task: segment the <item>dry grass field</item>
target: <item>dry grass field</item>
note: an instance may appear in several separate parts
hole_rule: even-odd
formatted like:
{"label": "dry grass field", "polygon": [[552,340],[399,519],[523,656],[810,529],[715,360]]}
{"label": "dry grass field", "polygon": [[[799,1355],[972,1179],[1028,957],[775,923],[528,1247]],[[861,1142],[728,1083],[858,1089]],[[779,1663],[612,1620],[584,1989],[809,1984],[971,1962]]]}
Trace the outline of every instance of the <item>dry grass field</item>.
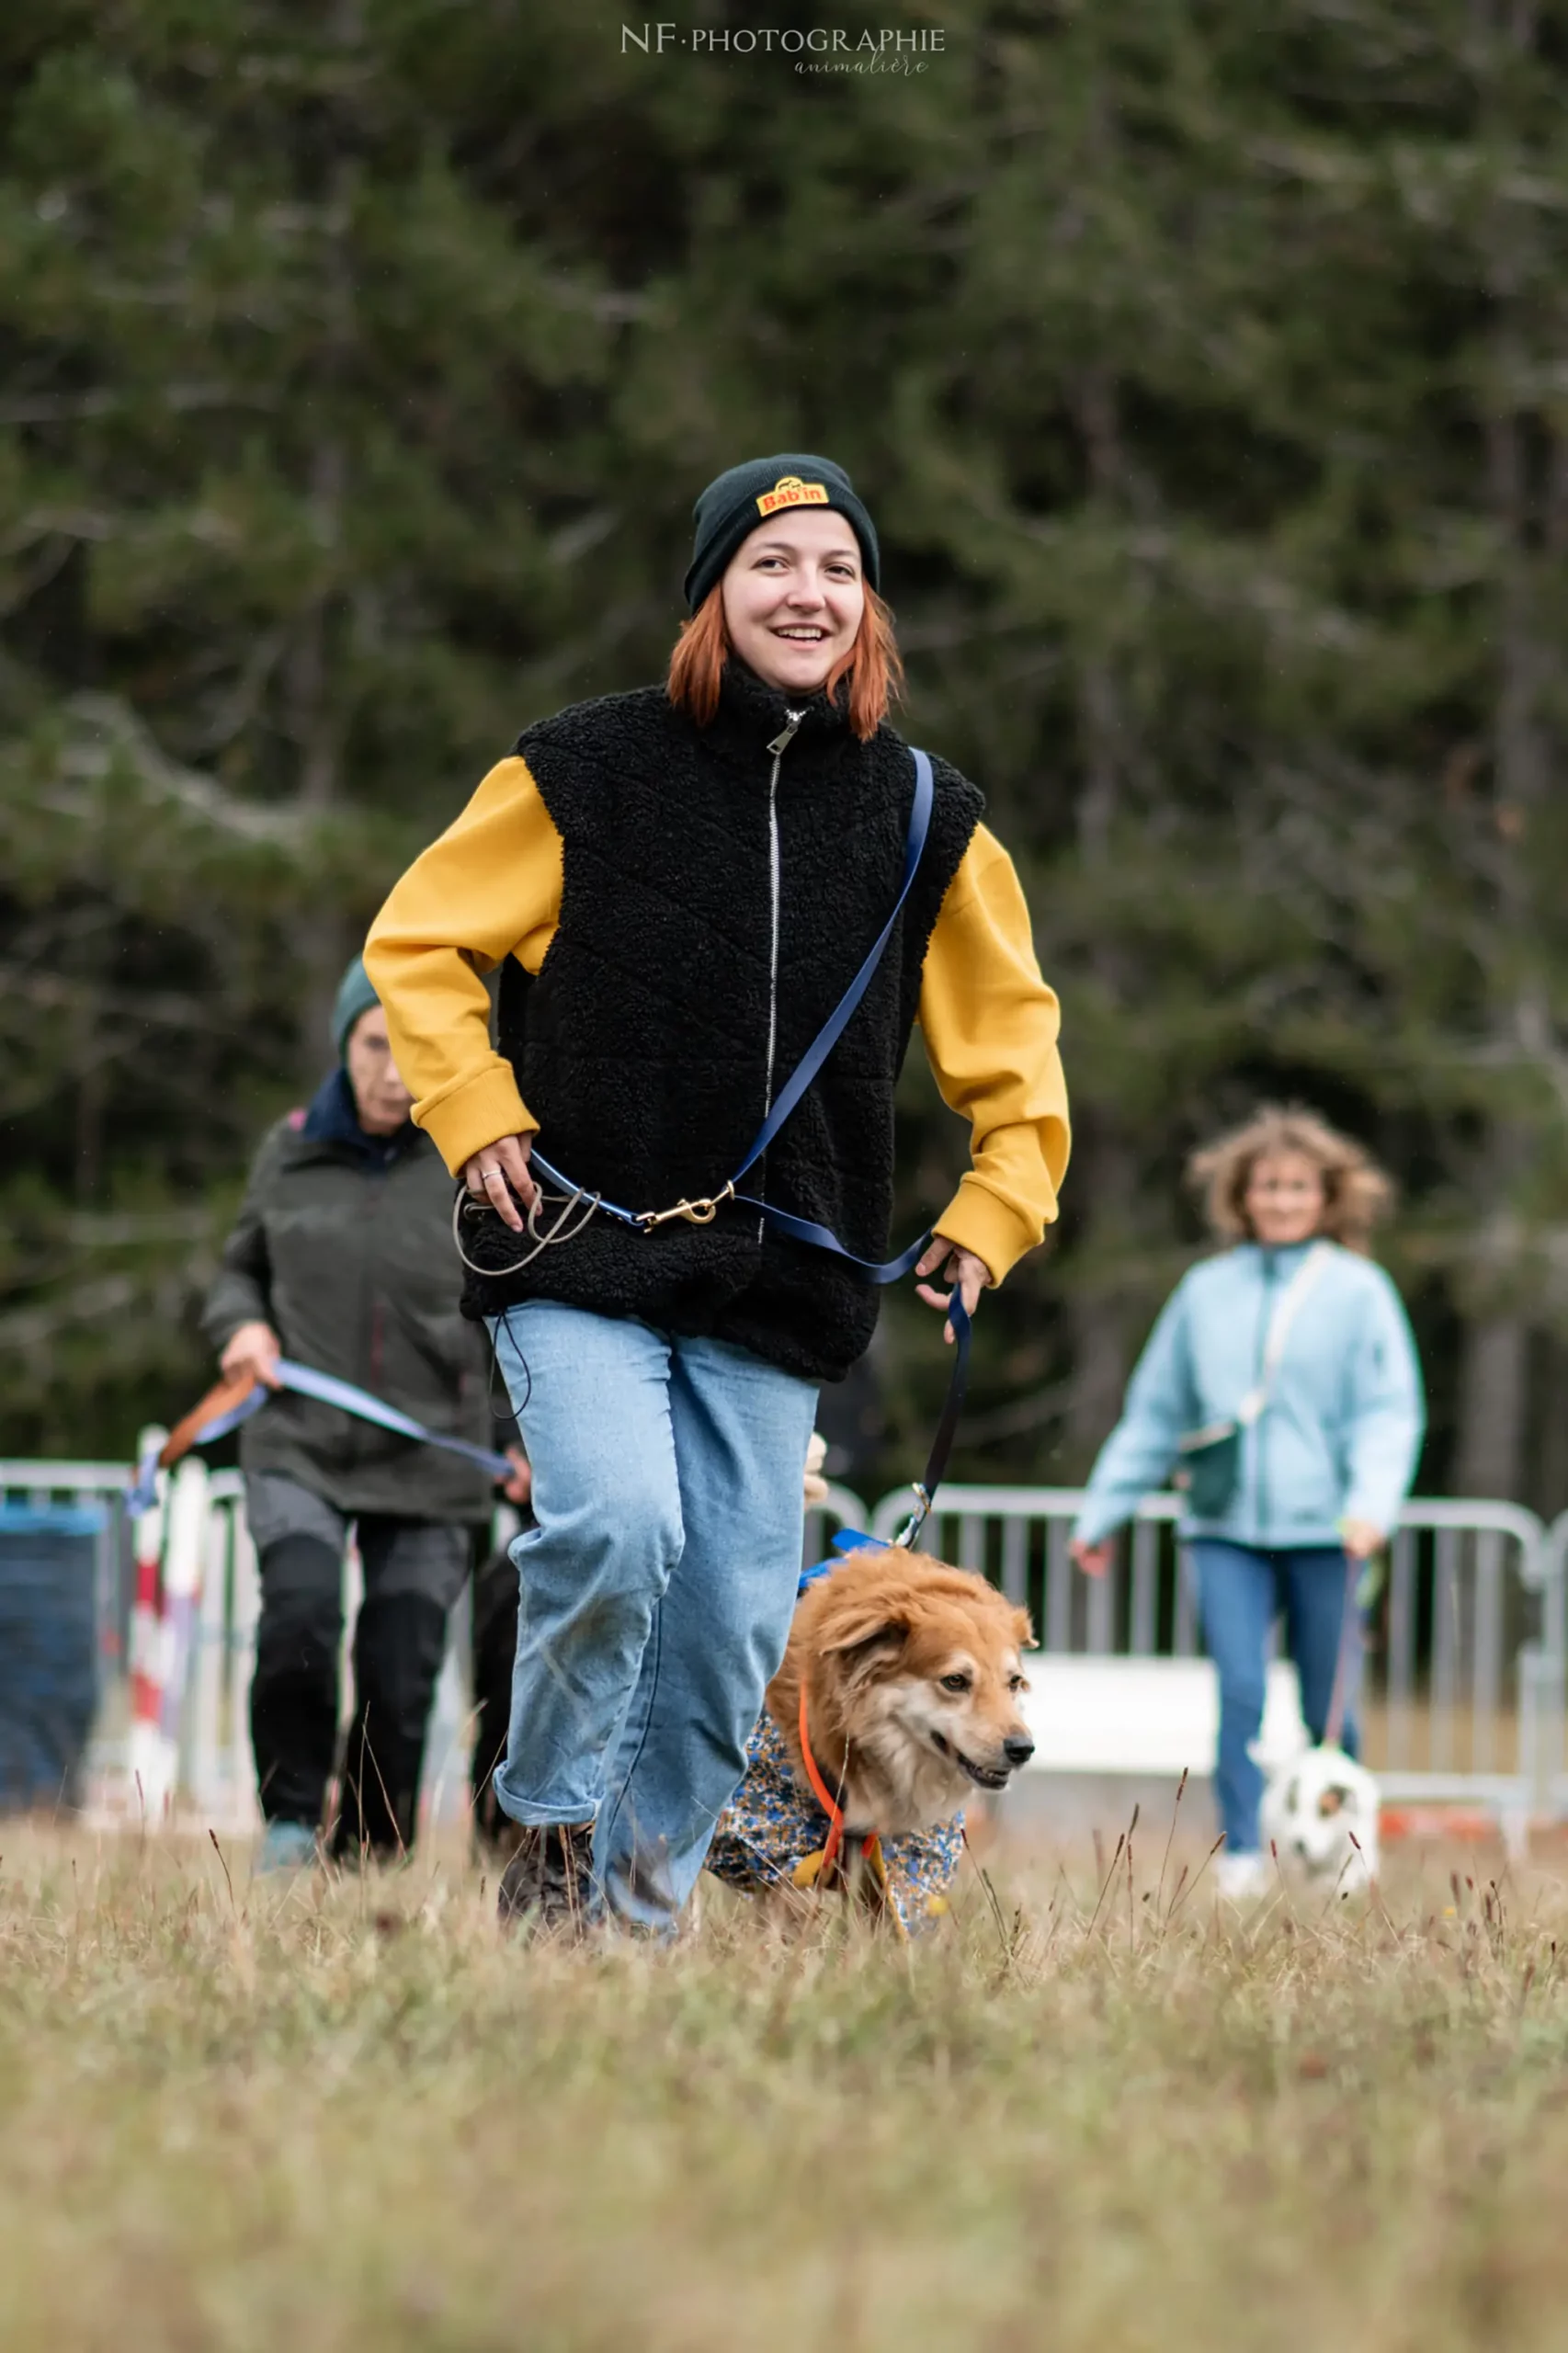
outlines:
{"label": "dry grass field", "polygon": [[362,1881],[249,1885],[244,1859],[199,1841],[105,1840],[8,1824],[0,1858],[0,2343],[82,2353],[709,2353],[984,2347],[984,2353],[1171,2353],[1171,2349],[1435,2353],[1483,2346],[1527,2353],[1568,2342],[1568,1887],[1551,1862],[1520,1869],[1405,1849],[1392,1857],[1381,1907],[1274,1905],[1247,1924],[1215,1906],[1195,1846],[1165,1859],[1164,1827],[1117,1862],[1101,1900],[1090,1855],[995,1871],[998,1910],[971,1879],[954,1932],[911,1954],[825,1920],[787,1942],[720,1897],[676,1950],[503,1949],[479,1878],[455,1852]]}

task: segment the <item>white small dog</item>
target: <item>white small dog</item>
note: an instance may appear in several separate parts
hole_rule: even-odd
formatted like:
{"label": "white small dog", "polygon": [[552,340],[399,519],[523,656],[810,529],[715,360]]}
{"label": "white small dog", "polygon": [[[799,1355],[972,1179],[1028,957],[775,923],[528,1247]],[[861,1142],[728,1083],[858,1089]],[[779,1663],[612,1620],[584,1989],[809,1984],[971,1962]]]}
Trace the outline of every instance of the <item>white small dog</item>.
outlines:
{"label": "white small dog", "polygon": [[1260,1813],[1265,1854],[1272,1844],[1285,1876],[1312,1893],[1363,1893],[1379,1876],[1379,1790],[1374,1777],[1336,1745],[1312,1747],[1275,1771],[1267,1785]]}

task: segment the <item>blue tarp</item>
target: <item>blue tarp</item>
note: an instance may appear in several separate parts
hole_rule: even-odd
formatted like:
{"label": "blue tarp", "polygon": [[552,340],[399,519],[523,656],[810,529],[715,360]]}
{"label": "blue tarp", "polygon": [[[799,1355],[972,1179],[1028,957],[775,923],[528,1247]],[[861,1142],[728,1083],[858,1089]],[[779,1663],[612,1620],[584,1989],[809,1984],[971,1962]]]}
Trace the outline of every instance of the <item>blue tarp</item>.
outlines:
{"label": "blue tarp", "polygon": [[0,1810],[71,1806],[78,1802],[81,1765],[97,1703],[96,1574],[99,1535],[108,1517],[104,1506],[0,1504]]}

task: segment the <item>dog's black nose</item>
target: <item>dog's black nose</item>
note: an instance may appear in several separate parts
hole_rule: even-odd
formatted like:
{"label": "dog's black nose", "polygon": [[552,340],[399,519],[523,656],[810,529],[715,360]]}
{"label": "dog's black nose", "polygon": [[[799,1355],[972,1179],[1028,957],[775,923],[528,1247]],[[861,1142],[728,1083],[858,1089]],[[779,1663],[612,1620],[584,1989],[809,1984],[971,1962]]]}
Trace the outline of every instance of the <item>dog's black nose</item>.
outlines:
{"label": "dog's black nose", "polygon": [[1014,1735],[1006,1738],[1004,1743],[1004,1752],[1010,1768],[1018,1768],[1027,1764],[1034,1753],[1035,1744],[1028,1735]]}

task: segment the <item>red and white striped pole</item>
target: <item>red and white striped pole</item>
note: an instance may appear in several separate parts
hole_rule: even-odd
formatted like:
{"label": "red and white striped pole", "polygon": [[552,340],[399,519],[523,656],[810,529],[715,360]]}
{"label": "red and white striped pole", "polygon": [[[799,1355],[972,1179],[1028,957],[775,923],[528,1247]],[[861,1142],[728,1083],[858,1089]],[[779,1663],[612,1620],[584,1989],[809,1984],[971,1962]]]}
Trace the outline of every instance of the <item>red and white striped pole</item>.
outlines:
{"label": "red and white striped pole", "polygon": [[147,1825],[163,1822],[169,1809],[177,1783],[182,1712],[209,1535],[209,1476],[203,1464],[187,1455],[171,1474],[158,1473],[156,1502],[135,1522],[136,1601],[133,1608],[130,1663],[131,1711],[127,1763],[127,1802]]}
{"label": "red and white striped pole", "polygon": [[[135,1589],[131,1622],[128,1662],[131,1716],[127,1755],[128,1799],[146,1820],[160,1803],[153,1792],[158,1771],[158,1731],[162,1711],[163,1667],[162,1567],[168,1473],[157,1473],[155,1501],[134,1519],[132,1534]],[[155,1427],[142,1430],[138,1440],[136,1461],[144,1463],[162,1445],[168,1433]]]}

